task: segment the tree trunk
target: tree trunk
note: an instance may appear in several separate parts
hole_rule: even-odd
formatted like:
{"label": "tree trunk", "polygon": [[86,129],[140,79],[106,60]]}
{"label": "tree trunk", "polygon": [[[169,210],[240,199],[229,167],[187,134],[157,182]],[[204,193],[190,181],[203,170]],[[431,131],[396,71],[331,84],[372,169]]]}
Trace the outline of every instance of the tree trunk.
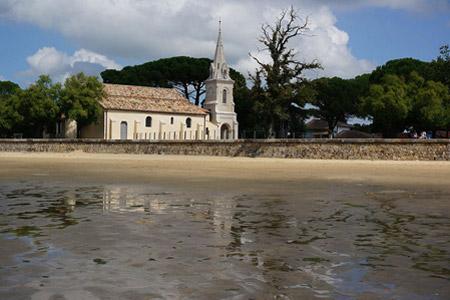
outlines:
{"label": "tree trunk", "polygon": [[183,86],[183,90],[186,98],[189,100],[189,93],[188,84],[184,83]]}
{"label": "tree trunk", "polygon": [[272,116],[270,116],[269,126],[268,131],[268,137],[269,139],[273,139],[275,136],[275,126],[274,121]]}

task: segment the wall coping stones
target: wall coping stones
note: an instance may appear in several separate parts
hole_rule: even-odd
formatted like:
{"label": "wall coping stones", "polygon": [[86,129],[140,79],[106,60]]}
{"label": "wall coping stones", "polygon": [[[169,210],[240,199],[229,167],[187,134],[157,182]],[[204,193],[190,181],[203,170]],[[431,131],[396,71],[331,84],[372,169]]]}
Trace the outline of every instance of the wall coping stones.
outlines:
{"label": "wall coping stones", "polygon": [[278,139],[256,140],[209,140],[205,141],[189,140],[172,141],[166,140],[113,140],[91,139],[0,139],[0,152],[61,152],[82,151],[90,153],[112,153],[145,154],[192,155],[259,157],[293,158],[314,159],[346,159],[385,160],[401,160],[450,161],[450,139],[434,139],[430,140],[408,139]]}
{"label": "wall coping stones", "polygon": [[0,144],[7,143],[64,143],[85,144],[83,143],[100,144],[217,144],[235,144],[252,143],[275,144],[279,143],[286,144],[306,144],[310,143],[315,144],[450,144],[450,139],[386,139],[380,138],[358,139],[318,139],[312,138],[310,139],[252,139],[230,140],[115,140],[93,139],[0,139]]}

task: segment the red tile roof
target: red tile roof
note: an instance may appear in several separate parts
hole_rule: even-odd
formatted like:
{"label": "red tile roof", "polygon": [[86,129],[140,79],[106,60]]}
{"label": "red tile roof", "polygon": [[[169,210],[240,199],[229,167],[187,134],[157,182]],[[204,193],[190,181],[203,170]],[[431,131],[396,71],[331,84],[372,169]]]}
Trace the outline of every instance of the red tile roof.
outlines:
{"label": "red tile roof", "polygon": [[208,111],[193,104],[174,88],[161,88],[137,86],[112,84],[104,84],[104,88],[105,96],[100,103],[103,108],[107,110],[139,111],[144,112],[156,112],[169,113],[206,115]]}

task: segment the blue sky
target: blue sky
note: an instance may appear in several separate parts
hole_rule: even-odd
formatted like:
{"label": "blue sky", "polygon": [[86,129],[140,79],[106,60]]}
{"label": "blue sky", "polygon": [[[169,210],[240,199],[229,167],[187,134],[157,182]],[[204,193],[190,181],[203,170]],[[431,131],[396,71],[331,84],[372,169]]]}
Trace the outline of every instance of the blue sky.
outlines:
{"label": "blue sky", "polygon": [[366,8],[355,11],[350,11],[337,13],[338,20],[337,25],[344,30],[350,35],[350,46],[355,56],[368,59],[378,65],[395,58],[411,57],[427,61],[434,59],[438,55],[440,46],[450,43],[450,15],[449,11],[428,13],[414,12],[402,10],[385,8]]}
{"label": "blue sky", "polygon": [[[256,40],[260,24],[273,20],[282,8],[288,7],[287,1],[250,1],[243,3],[237,0],[219,1],[215,7],[202,0],[172,1],[184,4],[167,6],[157,1],[142,2],[136,0],[124,1],[98,0],[89,2],[76,0],[66,2],[66,7],[59,5],[66,0],[52,0],[41,2],[34,0],[0,0],[0,77],[17,82],[24,86],[32,82],[40,73],[48,73],[56,80],[62,80],[69,74],[80,71],[95,74],[106,68],[119,68],[131,64],[138,64],[154,59],[176,55],[187,55],[197,57],[212,56],[217,32],[217,20],[220,16],[224,21],[224,34],[226,54],[230,64],[244,73],[253,70],[254,65],[248,56],[248,51],[255,51],[258,47]],[[394,58],[411,57],[429,61],[436,57],[440,46],[450,42],[450,3],[446,0],[430,0],[426,2],[419,0],[395,0],[384,5],[370,1],[357,0],[358,5],[345,4],[349,1],[337,2],[324,0],[312,1],[298,1],[303,13],[310,16],[312,23],[311,29],[313,37],[293,45],[306,60],[317,59],[323,63],[325,70],[315,76],[334,76],[351,77],[371,70],[376,66]]]}

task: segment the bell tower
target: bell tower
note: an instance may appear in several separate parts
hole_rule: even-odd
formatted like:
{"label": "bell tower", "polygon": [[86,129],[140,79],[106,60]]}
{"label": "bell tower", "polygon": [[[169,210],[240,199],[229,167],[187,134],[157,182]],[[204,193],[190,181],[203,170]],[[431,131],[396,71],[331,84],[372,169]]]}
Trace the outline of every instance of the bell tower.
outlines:
{"label": "bell tower", "polygon": [[235,112],[235,106],[233,96],[234,81],[230,77],[228,64],[225,59],[223,42],[222,38],[221,21],[219,21],[219,31],[214,59],[210,66],[210,73],[209,77],[206,81],[206,96],[204,104],[204,108],[210,111],[211,117],[211,121],[218,126],[220,139],[238,139],[238,127],[237,116]]}

